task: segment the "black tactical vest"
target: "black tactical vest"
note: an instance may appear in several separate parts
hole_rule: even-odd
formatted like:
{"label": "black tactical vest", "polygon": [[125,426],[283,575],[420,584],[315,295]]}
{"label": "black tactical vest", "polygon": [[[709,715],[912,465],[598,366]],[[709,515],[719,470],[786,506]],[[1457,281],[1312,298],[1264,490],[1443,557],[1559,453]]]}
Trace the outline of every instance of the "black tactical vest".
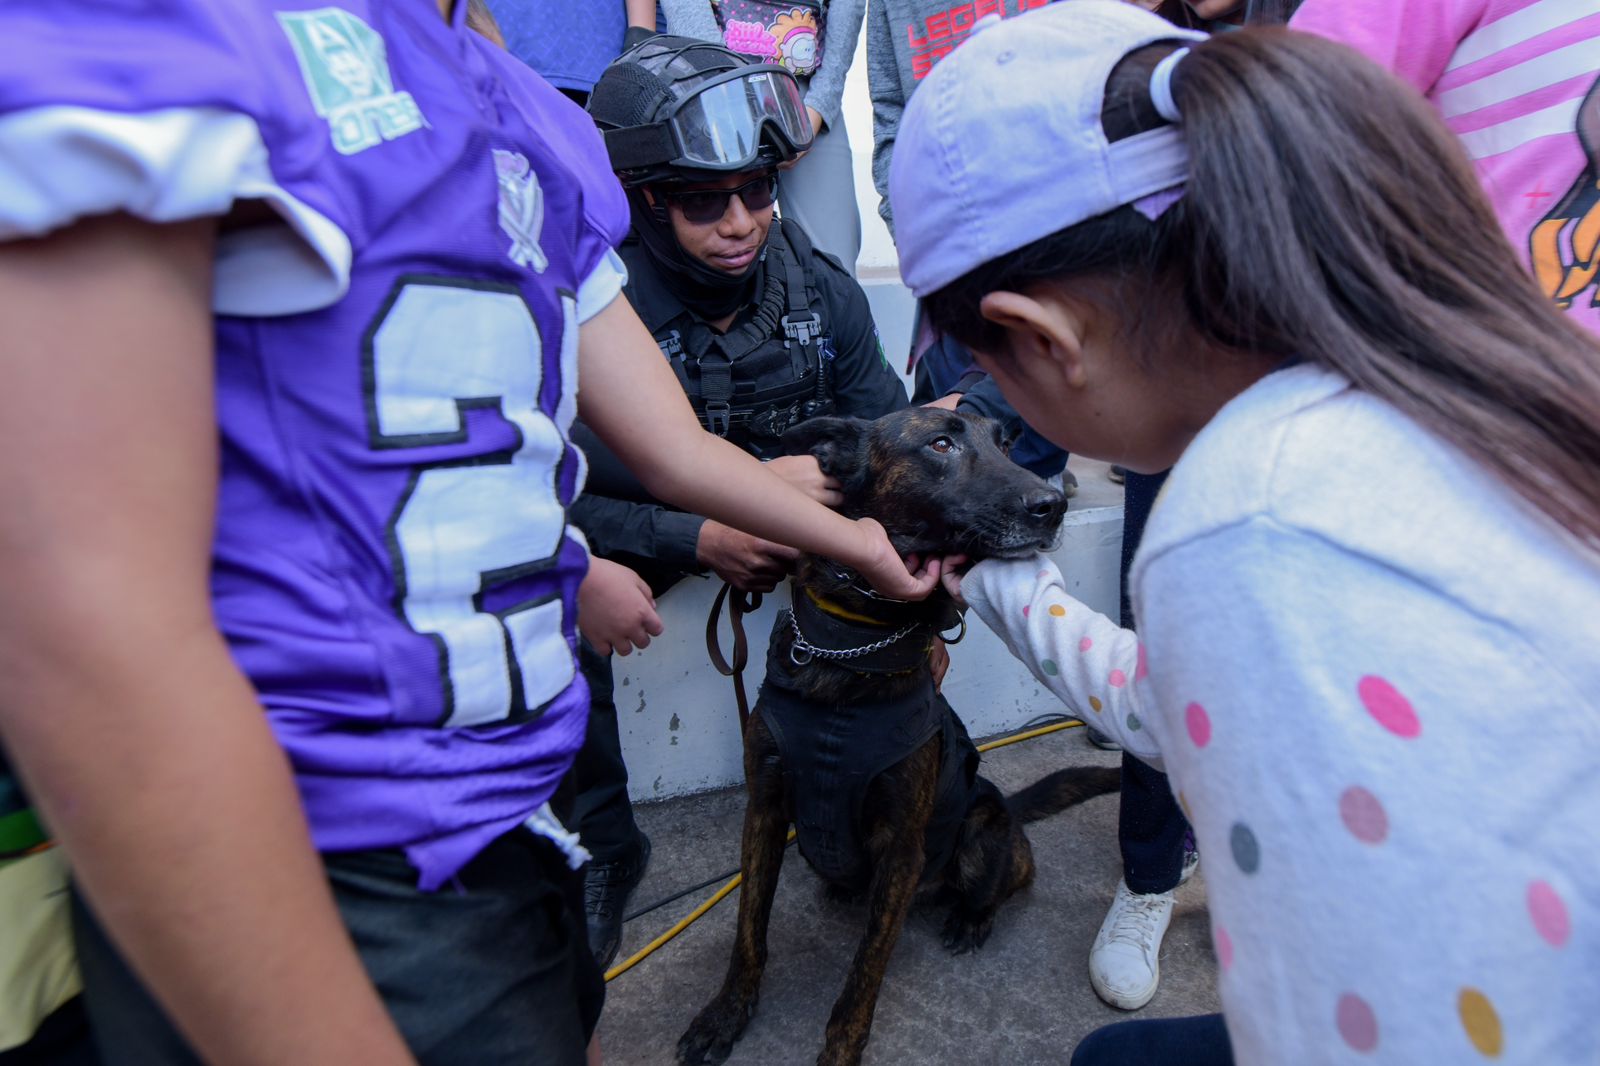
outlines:
{"label": "black tactical vest", "polygon": [[815,416],[832,413],[831,364],[835,354],[830,326],[823,318],[826,308],[814,282],[812,246],[800,226],[786,228],[775,219],[767,243],[764,286],[754,316],[722,335],[703,322],[696,322],[685,335],[663,344],[664,351],[704,428],[764,458],[781,454],[778,438],[792,425]]}

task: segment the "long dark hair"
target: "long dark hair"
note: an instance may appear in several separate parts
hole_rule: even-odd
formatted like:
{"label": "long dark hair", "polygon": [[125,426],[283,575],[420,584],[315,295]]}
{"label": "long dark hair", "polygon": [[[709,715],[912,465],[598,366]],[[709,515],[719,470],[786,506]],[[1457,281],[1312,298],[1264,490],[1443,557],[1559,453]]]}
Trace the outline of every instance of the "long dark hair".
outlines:
{"label": "long dark hair", "polygon": [[[1303,0],[1244,0],[1242,7],[1242,22],[1247,25],[1285,25]],[[1208,31],[1214,28],[1213,24],[1197,16],[1184,0],[1164,0],[1154,9],[1155,13],[1184,28]]]}
{"label": "long dark hair", "polygon": [[[1004,334],[977,311],[985,293],[1064,282],[1110,289],[1146,345],[1175,354],[1175,338],[1196,333],[1213,344],[1270,358],[1296,358],[1331,368],[1456,446],[1573,534],[1600,546],[1600,344],[1548,302],[1515,257],[1462,149],[1426,103],[1391,75],[1340,44],[1276,28],[1224,34],[1200,43],[1178,66],[1172,89],[1184,123],[1192,170],[1183,199],[1152,223],[1127,206],[1074,226],[978,268],[928,299],[932,323],[972,347],[1004,359]],[[1162,124],[1149,100],[1148,75],[1174,44],[1155,44],[1128,55],[1108,78],[1101,121],[1114,141]]]}

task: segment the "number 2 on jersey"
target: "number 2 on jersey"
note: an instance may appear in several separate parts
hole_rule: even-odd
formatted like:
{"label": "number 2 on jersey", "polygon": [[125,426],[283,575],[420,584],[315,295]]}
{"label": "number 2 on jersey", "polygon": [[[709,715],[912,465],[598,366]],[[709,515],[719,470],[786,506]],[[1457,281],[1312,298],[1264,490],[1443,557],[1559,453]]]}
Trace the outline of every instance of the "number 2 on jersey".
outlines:
{"label": "number 2 on jersey", "polygon": [[474,726],[524,718],[566,689],[576,670],[564,633],[563,605],[559,586],[527,601],[485,609],[484,591],[553,566],[565,536],[566,518],[557,483],[567,427],[575,411],[576,303],[563,294],[562,399],[554,420],[538,406],[544,383],[543,341],[535,318],[520,293],[509,287],[432,278],[406,280],[369,334],[366,370],[369,432],[375,449],[413,448],[464,442],[468,410],[492,408],[517,429],[521,444],[511,451],[419,466],[388,527],[399,611],[413,629],[439,644],[446,689],[444,727]]}

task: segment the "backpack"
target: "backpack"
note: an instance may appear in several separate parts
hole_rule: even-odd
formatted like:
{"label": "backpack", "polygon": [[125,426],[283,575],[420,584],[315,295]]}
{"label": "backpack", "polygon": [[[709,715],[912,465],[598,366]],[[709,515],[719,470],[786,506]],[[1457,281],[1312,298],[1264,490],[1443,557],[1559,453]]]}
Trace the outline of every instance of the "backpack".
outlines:
{"label": "backpack", "polygon": [[717,0],[713,7],[727,48],[760,62],[784,66],[798,78],[810,77],[819,69],[823,58],[827,5],[821,0]]}

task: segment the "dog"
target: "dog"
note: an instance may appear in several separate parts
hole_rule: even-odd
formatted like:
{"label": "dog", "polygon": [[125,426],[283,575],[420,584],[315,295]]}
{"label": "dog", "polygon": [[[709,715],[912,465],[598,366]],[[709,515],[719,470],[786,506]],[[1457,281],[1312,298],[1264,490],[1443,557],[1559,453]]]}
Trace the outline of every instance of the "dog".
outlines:
{"label": "dog", "polygon": [[[836,896],[867,894],[869,922],[827,1026],[820,1066],[856,1064],[865,1050],[883,974],[914,896],[928,888],[951,902],[943,943],[956,954],[975,950],[989,938],[998,905],[1034,879],[1035,866],[1022,824],[1121,787],[1116,767],[1059,770],[1009,797],[977,773],[978,754],[960,720],[938,693],[929,660],[937,635],[963,624],[955,604],[942,590],[921,603],[889,600],[868,589],[855,574],[823,558],[805,557],[794,579],[793,607],[774,626],[765,680],[743,739],[747,802],[741,849],[742,887],[736,941],[724,986],[691,1023],[677,1047],[682,1064],[721,1063],[755,1012],[766,954],[766,933],[789,825],[796,825],[801,853]],[[873,420],[816,417],[787,431],[782,442],[790,453],[810,453],[843,490],[842,514],[878,519],[901,554],[965,554],[974,559],[1024,555],[1056,544],[1066,497],[1008,459],[999,427],[989,420],[936,408],[912,407]]]}

